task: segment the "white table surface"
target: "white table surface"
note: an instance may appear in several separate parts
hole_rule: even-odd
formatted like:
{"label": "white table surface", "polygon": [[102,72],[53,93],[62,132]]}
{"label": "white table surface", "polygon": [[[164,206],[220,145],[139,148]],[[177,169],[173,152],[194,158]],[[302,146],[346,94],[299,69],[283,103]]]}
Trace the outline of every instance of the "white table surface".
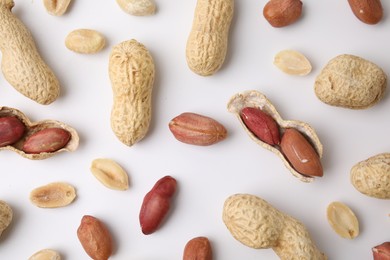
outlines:
{"label": "white table surface", "polygon": [[[14,210],[13,224],[0,239],[0,259],[26,259],[38,250],[49,248],[57,250],[64,259],[88,259],[77,238],[76,231],[83,215],[93,215],[107,224],[115,240],[115,251],[111,259],[158,260],[181,259],[185,243],[195,236],[207,236],[211,241],[215,259],[225,260],[250,259],[279,259],[271,249],[258,250],[245,247],[231,236],[221,218],[223,203],[227,197],[236,193],[249,193],[263,198],[280,210],[291,215],[305,224],[318,247],[332,259],[372,259],[371,247],[390,240],[389,201],[366,197],[353,188],[349,180],[350,169],[354,164],[378,153],[389,152],[390,102],[388,94],[374,107],[364,110],[352,110],[326,105],[316,98],[313,88],[315,77],[331,58],[344,53],[357,55],[376,63],[390,76],[390,1],[382,1],[385,17],[378,25],[368,25],[361,22],[354,16],[346,0],[304,1],[303,17],[296,23],[284,28],[272,28],[261,14],[266,0],[237,0],[230,34],[227,58],[221,70],[211,77],[200,77],[187,68],[185,56],[186,41],[191,27],[196,1],[156,0],[157,14],[147,17],[137,17],[124,13],[114,1],[75,0],[65,16],[55,17],[48,14],[40,0],[16,0],[13,11],[31,30],[41,54],[61,81],[62,95],[53,103],[47,106],[39,105],[18,93],[0,76],[0,105],[20,109],[33,121],[53,119],[67,123],[76,129],[80,136],[80,144],[77,150],[71,153],[64,152],[45,160],[33,161],[26,159],[11,151],[0,151],[0,199],[7,201]],[[283,118],[300,120],[310,124],[316,131],[324,147],[323,166],[325,175],[309,184],[301,182],[291,175],[277,156],[254,143],[241,127],[235,116],[227,111],[226,104],[233,94],[251,89],[261,91],[270,99]],[[132,147],[127,147],[116,138],[110,127],[110,114],[113,101],[110,81],[108,75],[108,59],[111,48],[118,42],[135,39],[147,46],[155,61],[156,77],[153,93],[153,114],[151,126],[146,137]],[[224,125],[230,134],[226,140],[209,147],[192,146],[178,142],[168,129],[169,120],[183,112],[193,112],[212,117]],[[147,237],[141,233],[138,216],[143,197],[152,187],[156,181],[167,174],[176,178],[179,187],[170,213],[159,230]],[[30,204],[29,194],[32,189],[56,181],[64,181],[76,186],[78,198],[68,207],[53,209],[42,209]],[[326,206],[333,201],[343,201],[355,212],[360,222],[360,235],[354,240],[343,239],[332,230],[327,221]],[[131,184],[127,191],[114,191],[105,187],[91,174],[89,167],[94,158],[110,158],[118,162],[128,173]],[[64,39],[69,32],[79,28],[95,29],[105,35],[108,45],[99,53],[91,55],[76,54],[65,48]],[[273,56],[282,49],[294,49],[304,53],[314,67],[309,75],[301,77],[284,74],[273,65]]]}

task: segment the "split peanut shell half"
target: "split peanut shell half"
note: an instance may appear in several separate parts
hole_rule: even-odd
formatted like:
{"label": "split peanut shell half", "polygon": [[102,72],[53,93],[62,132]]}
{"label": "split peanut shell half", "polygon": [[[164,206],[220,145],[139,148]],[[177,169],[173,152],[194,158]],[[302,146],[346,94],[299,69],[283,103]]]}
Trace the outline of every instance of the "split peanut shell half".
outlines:
{"label": "split peanut shell half", "polygon": [[281,150],[280,146],[274,145],[274,146],[260,140],[247,126],[240,115],[242,110],[247,107],[251,107],[258,108],[272,117],[278,124],[281,132],[283,132],[287,129],[292,128],[299,131],[308,141],[313,147],[319,158],[321,158],[323,153],[323,147],[314,129],[308,124],[301,121],[293,120],[284,120],[279,114],[276,109],[266,96],[260,92],[255,90],[249,90],[244,92],[236,94],[229,100],[227,107],[228,111],[235,114],[244,129],[252,140],[264,148],[276,154],[284,163],[286,167],[295,177],[304,182],[311,182],[315,179],[311,176],[305,175],[297,171]]}
{"label": "split peanut shell half", "polygon": [[[79,137],[77,132],[75,129],[64,123],[56,120],[46,120],[35,122],[31,122],[29,118],[23,113],[17,109],[8,107],[0,107],[0,118],[5,117],[15,117],[21,121],[25,125],[26,129],[23,135],[17,142],[4,146],[0,147],[0,151],[3,150],[10,150],[15,152],[23,157],[33,160],[39,160],[48,158],[53,156],[59,153],[64,151],[71,152],[76,150],[79,144]],[[59,148],[54,151],[48,152],[31,153],[26,151],[24,148],[27,140],[32,136],[43,130],[46,131],[51,128],[55,128],[69,133],[69,139],[63,146]],[[44,136],[46,134],[44,133],[40,135],[40,136]]]}

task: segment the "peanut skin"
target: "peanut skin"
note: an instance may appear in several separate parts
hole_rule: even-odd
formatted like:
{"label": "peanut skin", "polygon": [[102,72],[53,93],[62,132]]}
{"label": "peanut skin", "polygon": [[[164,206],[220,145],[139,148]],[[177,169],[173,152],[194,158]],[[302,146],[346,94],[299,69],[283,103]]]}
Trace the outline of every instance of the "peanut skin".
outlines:
{"label": "peanut skin", "polygon": [[219,142],[223,140],[227,137],[227,131],[225,127],[221,124],[215,120],[209,117],[194,113],[189,112],[185,112],[174,118],[169,122],[169,128],[172,133],[176,139],[184,143],[193,145],[206,146],[214,144]]}
{"label": "peanut skin", "polygon": [[172,198],[176,191],[177,182],[173,177],[169,176],[165,176],[156,182],[153,188],[145,195],[141,208],[139,216],[140,223],[143,234],[147,235],[152,233],[156,231],[159,227],[167,214],[170,208]]}
{"label": "peanut skin", "polygon": [[372,25],[379,23],[382,20],[383,16],[383,8],[380,0],[348,0],[348,2],[350,6],[352,11],[357,18],[364,23]]}
{"label": "peanut skin", "polygon": [[297,21],[301,17],[302,11],[302,2],[299,0],[270,0],[264,7],[263,11],[263,15],[268,22],[274,27],[278,28],[287,26]]}
{"label": "peanut skin", "polygon": [[0,49],[2,53],[2,57],[1,68],[5,78],[14,88],[25,96],[41,104],[47,105],[56,100],[60,93],[60,88],[58,80],[52,71],[43,60],[38,52],[35,43],[31,34],[25,26],[17,17],[12,14],[11,10],[14,5],[14,0],[0,0]]}
{"label": "peanut skin", "polygon": [[234,0],[198,0],[195,11],[192,28],[187,41],[186,52],[187,64],[192,71],[202,76],[208,76],[214,74],[220,69],[224,61],[227,52],[229,28],[233,17],[234,9]]}
{"label": "peanut skin", "polygon": [[278,125],[274,119],[269,115],[260,109],[251,107],[246,107],[241,110],[240,115],[243,121],[250,131],[251,131],[261,140],[266,143],[270,145],[280,145],[280,134]]}
{"label": "peanut skin", "polygon": [[195,237],[187,242],[186,247],[185,245],[183,256],[183,260],[212,260],[213,258],[211,245],[209,239],[206,237]]}
{"label": "peanut skin", "polygon": [[113,240],[109,230],[104,223],[97,218],[89,215],[83,216],[80,224],[77,230],[77,235],[80,242],[85,251],[92,259],[97,260],[106,260],[112,255],[113,251]]}
{"label": "peanut skin", "polygon": [[47,152],[54,152],[62,148],[67,144],[71,137],[71,134],[67,130],[60,128],[46,128],[35,133],[28,137],[25,142],[23,146],[22,150],[27,153],[31,153],[35,154]]}
{"label": "peanut skin", "polygon": [[323,171],[321,162],[319,156],[312,145],[309,142],[299,131],[293,128],[287,128],[284,133],[281,140],[281,149],[284,154],[295,170],[304,175],[310,176],[323,177]]}
{"label": "peanut skin", "polygon": [[26,128],[24,124],[17,117],[13,116],[8,116],[4,117],[0,117],[0,147],[6,146],[14,143],[18,141],[22,137],[25,132]]}
{"label": "peanut skin", "polygon": [[126,145],[131,146],[145,137],[148,131],[152,115],[152,92],[155,74],[154,62],[150,54],[144,45],[134,40],[125,41],[113,47],[109,60],[109,76],[111,81],[114,101],[111,113],[111,128],[119,140]]}

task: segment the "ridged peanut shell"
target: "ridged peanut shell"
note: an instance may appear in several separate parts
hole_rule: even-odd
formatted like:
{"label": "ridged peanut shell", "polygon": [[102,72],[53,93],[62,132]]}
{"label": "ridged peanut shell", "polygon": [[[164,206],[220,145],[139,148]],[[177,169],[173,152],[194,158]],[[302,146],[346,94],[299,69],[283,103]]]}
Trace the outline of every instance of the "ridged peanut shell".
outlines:
{"label": "ridged peanut shell", "polygon": [[231,97],[227,106],[228,111],[236,115],[237,118],[246,132],[253,141],[264,148],[276,154],[284,163],[286,167],[295,177],[304,182],[311,182],[315,179],[309,176],[305,176],[295,170],[291,164],[287,159],[278,146],[272,146],[262,141],[253,134],[243,121],[240,115],[241,110],[246,107],[253,107],[258,108],[270,115],[278,124],[281,129],[294,128],[304,135],[310,142],[320,158],[322,157],[323,151],[323,147],[314,129],[308,124],[304,122],[295,120],[284,120],[270,101],[265,95],[258,91],[254,90],[249,90],[241,93],[238,93]]}
{"label": "ridged peanut shell", "polygon": [[[48,158],[53,156],[64,151],[71,152],[75,151],[78,147],[79,143],[79,138],[78,134],[76,130],[70,126],[62,122],[55,120],[45,120],[33,122],[23,113],[17,109],[8,107],[0,107],[0,117],[7,116],[14,116],[24,123],[26,130],[23,136],[20,140],[15,143],[0,148],[0,150],[10,150],[15,152],[23,157],[33,160],[39,160]],[[35,154],[33,153],[27,153],[23,151],[23,146],[27,138],[39,131],[48,128],[62,128],[70,133],[70,139],[63,148],[53,152],[44,152]]]}
{"label": "ridged peanut shell", "polygon": [[246,246],[257,249],[263,249],[272,248],[275,252],[282,260],[293,259],[302,259],[309,260],[313,259],[320,260],[328,259],[316,246],[306,228],[301,222],[277,209],[262,198],[249,194],[234,194],[226,199],[224,203],[222,217],[224,223],[234,238]]}
{"label": "ridged peanut shell", "polygon": [[203,76],[210,76],[217,72],[223,64],[227,53],[228,45],[229,31],[234,12],[234,0],[198,0],[195,9],[192,27],[187,41],[186,50],[186,55],[187,63],[190,69],[197,74]]}
{"label": "ridged peanut shell", "polygon": [[4,201],[0,200],[0,236],[7,227],[11,224],[13,217],[13,211],[11,207]]}
{"label": "ridged peanut shell", "polygon": [[369,61],[357,56],[346,54],[342,54],[330,60],[316,78],[314,85],[314,90],[317,97],[323,102],[329,105],[353,109],[365,109],[372,106],[380,101],[384,95],[387,85],[387,76],[381,68],[375,64]]}
{"label": "ridged peanut shell", "polygon": [[154,62],[151,55],[144,45],[133,39],[128,41],[121,42],[113,47],[109,59],[109,75],[111,82],[114,100],[111,112],[111,127],[114,133],[121,142],[130,147],[144,138],[148,131],[152,115],[152,93],[155,74],[155,69]]}
{"label": "ridged peanut shell", "polygon": [[0,49],[2,53],[1,69],[5,78],[18,92],[40,104],[46,105],[51,103],[56,100],[60,93],[60,86],[58,80],[52,71],[39,54],[34,40],[30,32],[24,24],[11,11],[14,5],[14,1],[10,0],[7,1],[3,0],[0,3]]}
{"label": "ridged peanut shell", "polygon": [[390,153],[382,153],[373,156],[363,161],[359,162],[352,167],[350,174],[350,179],[353,186],[360,192],[365,195],[376,198],[381,199],[390,199]]}

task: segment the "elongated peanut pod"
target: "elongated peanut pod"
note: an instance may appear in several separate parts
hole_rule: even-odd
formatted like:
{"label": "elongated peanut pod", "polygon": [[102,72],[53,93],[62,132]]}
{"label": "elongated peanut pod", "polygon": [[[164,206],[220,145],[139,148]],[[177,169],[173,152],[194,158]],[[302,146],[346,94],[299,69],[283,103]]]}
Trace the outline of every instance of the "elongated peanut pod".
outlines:
{"label": "elongated peanut pod", "polygon": [[219,70],[223,63],[227,52],[229,28],[233,17],[234,9],[234,0],[198,0],[195,11],[192,28],[187,42],[186,53],[187,63],[190,69],[196,73],[203,76],[208,76],[213,74]]}
{"label": "elongated peanut pod", "polygon": [[120,141],[126,145],[131,146],[142,139],[148,131],[151,119],[152,109],[151,98],[154,80],[155,70],[153,59],[144,45],[134,40],[130,40],[121,43],[113,47],[109,61],[109,74],[112,86],[114,101],[111,114],[111,128]]}
{"label": "elongated peanut pod", "polygon": [[22,22],[17,17],[12,14],[11,10],[14,5],[14,0],[0,0],[0,49],[2,53],[2,59],[1,68],[5,78],[15,89],[27,97],[41,104],[49,104],[56,100],[60,92],[59,82],[53,72],[43,60],[38,52],[35,43],[31,34]]}
{"label": "elongated peanut pod", "polygon": [[233,237],[246,246],[257,249],[263,249],[272,248],[281,260],[293,259],[310,260],[326,260],[327,258],[318,248],[304,225],[298,220],[279,210],[263,199],[254,195],[248,194],[234,194],[227,198],[224,203],[222,216],[223,221]]}

